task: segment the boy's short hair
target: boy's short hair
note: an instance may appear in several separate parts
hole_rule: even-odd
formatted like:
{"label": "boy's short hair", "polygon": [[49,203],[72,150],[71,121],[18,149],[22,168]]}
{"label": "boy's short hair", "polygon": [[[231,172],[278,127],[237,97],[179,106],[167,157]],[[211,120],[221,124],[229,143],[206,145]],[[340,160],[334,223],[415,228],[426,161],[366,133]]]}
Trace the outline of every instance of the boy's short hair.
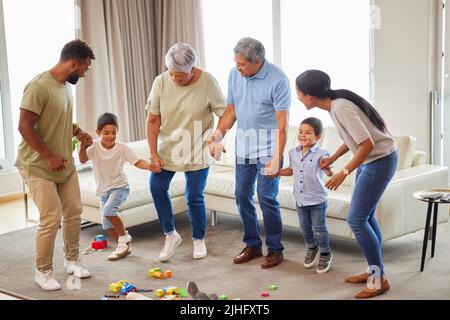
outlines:
{"label": "boy's short hair", "polygon": [[301,126],[303,124],[307,124],[311,126],[313,128],[315,135],[321,135],[323,132],[323,125],[320,119],[314,117],[310,117],[305,119],[301,122]]}
{"label": "boy's short hair", "polygon": [[115,125],[118,129],[118,121],[117,116],[111,113],[104,113],[98,118],[97,123],[97,130],[101,131],[106,125]]}

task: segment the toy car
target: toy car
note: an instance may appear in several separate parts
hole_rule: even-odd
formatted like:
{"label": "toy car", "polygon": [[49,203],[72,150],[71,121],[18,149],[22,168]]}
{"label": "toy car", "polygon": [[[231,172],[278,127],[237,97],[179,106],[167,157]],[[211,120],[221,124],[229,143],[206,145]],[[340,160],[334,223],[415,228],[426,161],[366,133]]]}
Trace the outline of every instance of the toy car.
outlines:
{"label": "toy car", "polygon": [[136,292],[136,287],[131,284],[127,283],[123,285],[121,291],[120,289],[120,294],[125,295],[126,295],[130,292]]}

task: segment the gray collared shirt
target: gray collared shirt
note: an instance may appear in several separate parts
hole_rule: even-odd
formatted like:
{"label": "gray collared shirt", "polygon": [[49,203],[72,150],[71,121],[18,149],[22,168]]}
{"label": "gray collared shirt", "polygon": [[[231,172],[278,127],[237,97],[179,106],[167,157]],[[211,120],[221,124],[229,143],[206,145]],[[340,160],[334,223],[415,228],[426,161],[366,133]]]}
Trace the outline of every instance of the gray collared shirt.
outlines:
{"label": "gray collared shirt", "polygon": [[294,182],[293,192],[296,202],[299,207],[315,205],[319,204],[327,200],[328,193],[324,185],[323,177],[324,173],[320,168],[320,160],[325,157],[330,157],[330,153],[320,147],[319,144],[315,144],[305,155],[302,154],[301,145],[289,151],[290,168],[293,170]]}

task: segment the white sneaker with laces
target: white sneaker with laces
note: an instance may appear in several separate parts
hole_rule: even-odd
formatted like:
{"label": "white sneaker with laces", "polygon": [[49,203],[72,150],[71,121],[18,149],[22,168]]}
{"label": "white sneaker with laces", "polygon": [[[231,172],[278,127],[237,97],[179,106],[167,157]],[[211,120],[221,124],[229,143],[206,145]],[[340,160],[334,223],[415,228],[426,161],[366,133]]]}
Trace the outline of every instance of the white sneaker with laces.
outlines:
{"label": "white sneaker with laces", "polygon": [[182,241],[182,240],[181,236],[176,232],[178,231],[174,231],[171,235],[166,235],[166,238],[164,246],[160,253],[159,258],[160,261],[167,261],[174,254],[175,248],[179,246]]}
{"label": "white sneaker with laces", "polygon": [[68,274],[72,274],[76,277],[81,278],[87,278],[91,276],[91,273],[78,261],[69,261],[65,260],[64,263],[64,268],[66,273]]}
{"label": "white sneaker with laces", "polygon": [[41,289],[48,291],[53,291],[61,289],[61,287],[57,280],[53,277],[53,271],[41,272],[38,270],[36,270],[35,275],[35,283],[41,287]]}
{"label": "white sneaker with laces", "polygon": [[207,256],[207,250],[206,246],[205,241],[204,239],[194,239],[193,241],[194,245],[193,256],[194,259],[201,259]]}
{"label": "white sneaker with laces", "polygon": [[121,259],[125,257],[131,253],[130,248],[132,237],[127,233],[127,234],[118,238],[118,244],[115,250],[108,257],[108,261],[113,261]]}

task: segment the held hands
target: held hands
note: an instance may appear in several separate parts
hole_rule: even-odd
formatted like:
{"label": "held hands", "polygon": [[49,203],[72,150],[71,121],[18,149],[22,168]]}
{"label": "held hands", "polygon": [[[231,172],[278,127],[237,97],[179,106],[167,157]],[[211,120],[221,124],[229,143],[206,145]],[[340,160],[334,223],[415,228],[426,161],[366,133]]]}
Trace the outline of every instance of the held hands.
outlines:
{"label": "held hands", "polygon": [[79,142],[80,142],[82,147],[86,148],[93,144],[93,140],[91,136],[87,133],[82,130],[78,130],[76,137]]}
{"label": "held hands", "polygon": [[331,165],[333,164],[335,160],[334,159],[330,157],[331,158],[322,158],[320,161],[320,169],[325,170],[329,170],[331,169]]}
{"label": "held hands", "polygon": [[217,161],[220,161],[221,159],[222,153],[226,153],[226,151],[223,144],[219,141],[216,141],[216,137],[213,134],[208,142],[208,146],[210,155]]}
{"label": "held hands", "polygon": [[[335,190],[342,184],[346,177],[346,175],[341,171],[334,175],[325,183],[325,187],[330,190]],[[332,164],[335,162],[335,158],[329,157],[331,158],[322,158],[320,161],[320,168],[325,171],[331,171]]]}
{"label": "held hands", "polygon": [[164,163],[163,161],[160,157],[159,154],[155,153],[157,154],[152,154],[151,158],[149,159],[151,160],[149,170],[154,173],[160,173],[162,170],[163,165],[164,167]]}
{"label": "held hands", "polygon": [[273,160],[268,161],[265,166],[263,170],[263,175],[273,179],[274,178],[278,177],[280,170],[280,161],[276,159],[271,159]]}

